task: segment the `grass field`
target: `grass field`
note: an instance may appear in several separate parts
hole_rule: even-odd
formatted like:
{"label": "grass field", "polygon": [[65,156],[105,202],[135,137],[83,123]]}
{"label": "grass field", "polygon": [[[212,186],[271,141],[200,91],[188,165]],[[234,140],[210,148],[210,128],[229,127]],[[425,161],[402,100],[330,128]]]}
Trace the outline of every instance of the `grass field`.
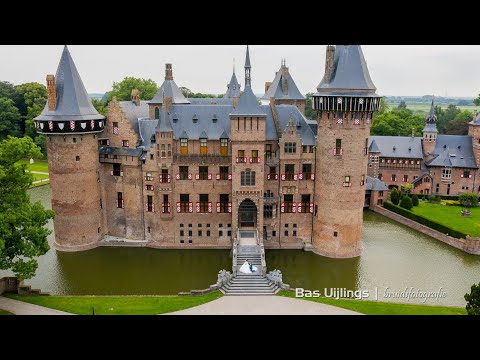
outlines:
{"label": "grass field", "polygon": [[167,313],[181,310],[200,305],[211,301],[217,299],[222,296],[221,292],[216,291],[209,294],[194,296],[29,296],[22,296],[15,294],[8,294],[7,297],[18,300],[75,314],[86,315],[92,315],[93,309],[96,315],[150,315]]}
{"label": "grass field", "polygon": [[[358,300],[323,298],[302,298],[302,300],[309,301],[313,301],[343,308],[369,315],[466,315],[466,310],[463,308],[424,305],[381,302],[362,300]],[[277,295],[295,298],[295,293],[288,291],[281,291]]]}
{"label": "grass field", "polygon": [[471,217],[462,217],[461,214],[462,206],[446,206],[446,205],[430,203],[421,201],[418,207],[414,207],[411,211],[414,213],[447,226],[455,230],[461,231],[468,234],[473,237],[480,237],[480,208],[471,208]]}
{"label": "grass field", "polygon": [[0,309],[0,316],[3,315],[13,315],[13,314],[7,311]]}
{"label": "grass field", "polygon": [[49,177],[49,175],[39,174],[34,174],[36,173],[32,174],[33,176],[34,181],[46,179],[50,178]]}
{"label": "grass field", "polygon": [[[430,104],[422,103],[418,103],[420,104],[407,104],[407,109],[409,109],[415,112],[423,112],[428,113],[430,110]],[[479,107],[473,106],[457,106],[457,108],[461,109],[463,112],[463,110],[467,110],[473,113],[475,109],[476,110],[479,111]],[[388,105],[390,109],[394,109],[398,107],[399,103],[388,103]],[[444,111],[448,106],[448,104],[434,104],[441,106]]]}
{"label": "grass field", "polygon": [[20,164],[26,164],[27,166],[27,170],[31,171],[46,172],[48,173],[48,164],[46,160],[35,160],[34,164],[30,164],[29,160],[21,160],[17,163]]}

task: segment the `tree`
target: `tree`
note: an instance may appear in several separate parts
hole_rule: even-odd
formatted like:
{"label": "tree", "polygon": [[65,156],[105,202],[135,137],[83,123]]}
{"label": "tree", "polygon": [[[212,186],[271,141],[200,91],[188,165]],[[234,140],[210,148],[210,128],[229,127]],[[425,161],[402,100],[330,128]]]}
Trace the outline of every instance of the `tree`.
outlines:
{"label": "tree", "polygon": [[186,98],[221,98],[224,96],[223,94],[218,96],[217,95],[200,93],[194,93],[189,89],[185,87],[180,87],[179,89]]}
{"label": "tree", "polygon": [[17,98],[17,95],[15,90],[15,86],[9,82],[4,81],[0,81],[0,98],[7,98],[12,100],[15,102]]}
{"label": "tree", "polygon": [[[464,192],[459,195],[459,200],[460,204],[466,207],[477,207],[478,205],[479,200],[479,196],[476,194],[472,192]],[[469,204],[469,206],[465,206],[465,204]]]}
{"label": "tree", "polygon": [[475,106],[480,106],[480,93],[479,96],[475,99],[474,99],[473,103],[474,101]]}
{"label": "tree", "polygon": [[414,206],[418,206],[419,204],[419,199],[417,195],[415,193],[412,197],[412,205]]}
{"label": "tree", "polygon": [[29,119],[31,120],[38,116],[43,110],[47,101],[48,95],[46,87],[42,84],[32,82],[19,85],[15,86],[16,93],[18,94],[20,101],[16,104],[22,116],[25,116],[25,119]]}
{"label": "tree", "polygon": [[388,136],[411,136],[413,128],[416,132],[424,128],[425,121],[424,117],[417,115],[413,115],[412,111],[407,109],[403,110],[394,109],[390,111],[382,114],[377,114],[374,119],[371,129],[371,135]]}
{"label": "tree", "polygon": [[317,118],[317,114],[315,110],[313,110],[312,102],[313,97],[313,93],[308,93],[304,96],[306,97],[305,110],[305,114],[306,118],[313,120]]}
{"label": "tree", "polygon": [[472,121],[473,115],[470,111],[464,110],[457,114],[454,119],[447,124],[446,134],[453,135],[468,135],[468,122]]}
{"label": "tree", "polygon": [[403,99],[399,104],[397,108],[397,109],[402,110],[408,109],[407,108],[407,106],[405,101]]}
{"label": "tree", "polygon": [[405,183],[401,185],[401,186],[403,190],[406,194],[409,194],[413,186],[413,185],[409,183]]}
{"label": "tree", "polygon": [[92,104],[95,108],[100,114],[105,116],[106,115],[108,110],[108,106],[107,102],[102,100],[96,99],[92,99]]}
{"label": "tree", "polygon": [[394,188],[391,190],[390,197],[391,201],[394,205],[398,205],[400,201],[400,195],[401,195],[398,189]]}
{"label": "tree", "polygon": [[30,137],[19,138],[10,137],[0,142],[0,197],[3,201],[0,201],[0,269],[4,270],[11,269],[19,279],[28,279],[34,276],[38,265],[36,258],[46,253],[50,248],[46,237],[52,232],[44,227],[50,219],[54,217],[53,211],[44,209],[40,202],[31,203],[27,190],[30,186],[33,178],[31,174],[25,171],[26,165],[15,164],[22,158],[41,158],[42,155],[39,148],[35,145]]}
{"label": "tree", "polygon": [[411,210],[413,207],[412,201],[410,197],[408,196],[404,196],[401,201],[400,203],[400,207],[404,208],[408,210]]}
{"label": "tree", "polygon": [[480,315],[480,283],[477,285],[475,284],[471,286],[471,290],[470,294],[465,294],[464,297],[467,302],[466,306],[467,314],[470,315]]}
{"label": "tree", "polygon": [[149,79],[138,78],[132,77],[125,77],[122,81],[118,82],[114,82],[112,86],[112,90],[108,94],[108,102],[114,97],[112,96],[116,96],[118,101],[131,101],[131,92],[133,89],[137,89],[140,91],[140,95],[141,99],[145,100],[149,100],[153,99],[156,94],[158,90],[158,86],[153,80]]}
{"label": "tree", "polygon": [[385,98],[382,97],[380,103],[379,109],[377,113],[378,114],[383,114],[389,111],[389,106],[385,99]]}
{"label": "tree", "polygon": [[21,120],[20,114],[14,103],[12,99],[6,98],[0,98],[0,140],[5,139],[9,135],[16,136],[20,136],[20,128],[19,124]]}

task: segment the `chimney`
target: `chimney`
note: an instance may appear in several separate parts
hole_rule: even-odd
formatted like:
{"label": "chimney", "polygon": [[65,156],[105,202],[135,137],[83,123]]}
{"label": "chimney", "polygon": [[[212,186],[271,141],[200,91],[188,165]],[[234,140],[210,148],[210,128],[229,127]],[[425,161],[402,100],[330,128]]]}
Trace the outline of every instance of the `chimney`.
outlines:
{"label": "chimney", "polygon": [[271,86],[272,84],[272,82],[265,82],[265,94]]}
{"label": "chimney", "polygon": [[288,95],[288,76],[289,72],[287,66],[286,68],[286,64],[285,59],[282,65],[282,85],[283,93],[284,95]]}
{"label": "chimney", "polygon": [[47,84],[48,102],[48,110],[50,111],[54,111],[56,106],[56,84],[54,75],[47,75],[46,80]]}
{"label": "chimney", "polygon": [[473,115],[473,120],[475,123],[478,113],[477,115],[477,110],[474,110]]}
{"label": "chimney", "polygon": [[135,103],[136,106],[139,106],[140,104],[140,91],[137,89],[132,89],[131,94],[131,99],[133,103]]}
{"label": "chimney", "polygon": [[236,109],[238,105],[238,101],[239,99],[238,97],[234,97],[233,100],[233,107]]}
{"label": "chimney", "polygon": [[173,77],[172,64],[166,64],[165,73],[165,80],[173,80]]}
{"label": "chimney", "polygon": [[330,82],[332,78],[333,72],[334,61],[335,51],[335,46],[331,45],[328,45],[327,48],[326,52],[325,73],[325,81]]}
{"label": "chimney", "polygon": [[165,108],[168,113],[171,113],[172,111],[173,103],[172,105],[173,101],[172,97],[165,96],[163,100]]}

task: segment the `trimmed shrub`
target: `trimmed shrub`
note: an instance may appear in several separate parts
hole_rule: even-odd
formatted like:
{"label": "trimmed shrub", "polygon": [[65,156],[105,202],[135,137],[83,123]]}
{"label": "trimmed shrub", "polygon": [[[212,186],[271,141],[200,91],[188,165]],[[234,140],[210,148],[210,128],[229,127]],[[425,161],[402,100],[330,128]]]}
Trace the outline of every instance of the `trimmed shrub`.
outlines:
{"label": "trimmed shrub", "polygon": [[449,195],[445,196],[440,196],[442,200],[459,200],[459,196]]}
{"label": "trimmed shrub", "polygon": [[477,207],[478,205],[479,198],[477,194],[470,192],[463,192],[465,193],[461,193],[459,197],[459,202],[462,206],[471,207]]}
{"label": "trimmed shrub", "polygon": [[432,194],[428,196],[428,201],[432,203],[440,203],[441,201],[441,197],[438,195]]}
{"label": "trimmed shrub", "polygon": [[419,199],[417,195],[415,193],[412,197],[412,205],[414,206],[418,206],[419,204]]}
{"label": "trimmed shrub", "polygon": [[394,187],[391,191],[390,196],[391,201],[394,205],[398,205],[400,201],[400,198],[401,194],[399,190],[395,188]]}
{"label": "trimmed shrub", "polygon": [[395,205],[390,202],[384,201],[383,207],[389,210],[412,220],[431,228],[443,233],[451,236],[455,238],[466,238],[467,234],[460,231],[455,230],[449,227],[431,220],[419,215],[412,213],[412,212]]}
{"label": "trimmed shrub", "polygon": [[400,203],[400,207],[405,208],[403,209],[411,210],[413,207],[412,201],[409,196],[404,196],[401,201]]}
{"label": "trimmed shrub", "polygon": [[461,203],[457,200],[445,200],[441,202],[448,206],[459,206],[460,204]]}

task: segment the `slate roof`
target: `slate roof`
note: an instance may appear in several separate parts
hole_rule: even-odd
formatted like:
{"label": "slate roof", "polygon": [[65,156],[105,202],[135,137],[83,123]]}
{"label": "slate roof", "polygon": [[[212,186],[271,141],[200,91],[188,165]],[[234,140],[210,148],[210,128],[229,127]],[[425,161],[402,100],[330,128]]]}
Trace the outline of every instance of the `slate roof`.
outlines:
{"label": "slate roof", "polygon": [[305,100],[305,97],[301,93],[288,70],[287,83],[288,93],[284,95],[283,82],[283,77],[284,73],[283,68],[285,67],[283,64],[279,71],[277,72],[272,84],[261,99],[268,100],[271,98],[289,100]]}
{"label": "slate roof", "polygon": [[227,86],[227,91],[224,97],[230,99],[241,96],[240,95],[240,90],[241,86],[238,81],[235,74],[235,70],[234,70],[230,81],[228,85]]}
{"label": "slate roof", "polygon": [[368,176],[366,178],[366,190],[369,191],[388,191],[388,188],[385,183],[377,178],[376,178]]}
{"label": "slate roof", "polygon": [[476,125],[480,125],[480,113],[479,113],[474,121],[471,121],[470,124]]}
{"label": "slate roof", "polygon": [[85,120],[104,119],[105,117],[99,114],[92,104],[87,92],[68,49],[65,45],[55,77],[56,85],[56,105],[54,111],[49,111],[47,102],[43,111],[35,120],[49,120],[54,121],[77,120]]}
{"label": "slate roof", "polygon": [[148,149],[151,147],[151,141],[152,135],[155,135],[155,130],[157,125],[157,121],[156,120],[144,119],[140,119],[139,121],[138,119],[138,124],[140,139],[140,146],[142,146]]}
{"label": "slate roof", "polygon": [[471,136],[465,135],[438,135],[436,141],[434,152],[437,156],[426,164],[432,166],[465,168],[478,169],[474,156]]}
{"label": "slate roof", "polygon": [[165,106],[162,109],[161,115],[159,120],[157,124],[156,131],[163,132],[172,132],[173,130],[171,123],[171,114],[170,114],[166,111]]}
{"label": "slate roof", "polygon": [[231,98],[224,97],[222,98],[187,98],[188,101],[193,105],[213,105],[217,104],[222,105],[232,105],[233,103],[233,99]]}
{"label": "slate roof", "polygon": [[369,152],[374,153],[379,153],[381,152],[377,145],[375,140],[373,139],[370,143],[368,150]]}
{"label": "slate roof", "polygon": [[426,118],[426,123],[424,128],[423,131],[424,132],[438,133],[436,125],[437,119],[435,112],[434,105],[434,100],[432,99],[431,107],[429,113]]}
{"label": "slate roof", "polygon": [[251,68],[250,58],[249,51],[249,46],[247,45],[246,55],[245,66],[243,67],[247,68]]}
{"label": "slate roof", "polygon": [[369,141],[369,149],[374,140],[380,152],[380,157],[398,158],[419,159],[423,159],[423,153],[422,146],[421,137],[414,137],[384,136],[370,136]]}
{"label": "slate roof", "polygon": [[172,97],[173,104],[189,104],[190,102],[185,97],[176,84],[174,80],[165,80],[161,86],[158,90],[155,96],[149,103],[155,104],[159,104],[163,103],[163,96]]}
{"label": "slate roof", "polygon": [[262,111],[257,98],[254,94],[250,86],[251,85],[247,85],[241,97],[239,98],[237,106],[232,112],[232,114],[239,115],[249,115],[247,116],[256,115],[265,115],[265,111]]}
{"label": "slate roof", "polygon": [[370,93],[375,93],[376,88],[371,79],[365,59],[360,45],[336,45],[335,51],[332,77],[329,82],[324,77],[317,88],[318,92],[324,93],[327,92],[333,92],[336,90],[363,90]]}
{"label": "slate roof", "polygon": [[132,126],[136,133],[139,133],[138,120],[140,118],[149,118],[149,106],[147,101],[141,101],[138,107],[134,102],[130,101],[122,101],[118,103],[120,104],[128,120]]}

